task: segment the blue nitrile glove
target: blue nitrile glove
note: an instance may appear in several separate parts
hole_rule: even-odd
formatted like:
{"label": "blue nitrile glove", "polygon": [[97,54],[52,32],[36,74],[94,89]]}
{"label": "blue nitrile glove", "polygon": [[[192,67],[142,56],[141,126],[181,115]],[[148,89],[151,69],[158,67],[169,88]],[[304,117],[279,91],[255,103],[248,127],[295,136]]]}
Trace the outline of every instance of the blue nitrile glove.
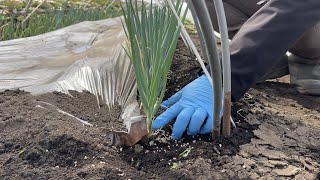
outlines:
{"label": "blue nitrile glove", "polygon": [[[212,129],[213,92],[212,87],[208,79],[204,74],[202,76],[193,81],[186,86],[167,100],[161,103],[161,108],[168,108],[166,111],[156,118],[152,125],[152,129],[158,129],[162,127],[167,124],[175,118],[176,118],[176,122],[174,123],[172,135],[172,139],[180,139],[186,129],[188,135],[192,135],[210,133]],[[210,119],[207,122],[206,119]]]}

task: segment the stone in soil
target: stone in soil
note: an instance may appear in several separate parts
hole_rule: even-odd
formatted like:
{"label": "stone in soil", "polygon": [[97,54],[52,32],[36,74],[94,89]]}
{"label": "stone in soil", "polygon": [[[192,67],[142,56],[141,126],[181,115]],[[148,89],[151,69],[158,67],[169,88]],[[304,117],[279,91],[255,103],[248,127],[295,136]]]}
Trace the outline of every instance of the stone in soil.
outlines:
{"label": "stone in soil", "polygon": [[274,169],[273,172],[279,176],[283,176],[288,177],[295,176],[301,169],[297,167],[290,165],[289,166],[283,169]]}

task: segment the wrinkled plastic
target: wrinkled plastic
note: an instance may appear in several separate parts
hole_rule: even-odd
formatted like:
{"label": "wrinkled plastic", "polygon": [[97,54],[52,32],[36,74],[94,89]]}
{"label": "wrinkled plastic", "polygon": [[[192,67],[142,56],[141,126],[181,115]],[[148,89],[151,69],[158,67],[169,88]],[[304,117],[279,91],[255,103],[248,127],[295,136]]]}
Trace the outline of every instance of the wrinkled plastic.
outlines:
{"label": "wrinkled plastic", "polygon": [[[131,122],[132,117],[141,117],[139,106],[136,99],[137,93],[133,69],[123,47],[126,45],[126,36],[120,18],[107,19],[107,20],[84,22],[51,32],[33,37],[0,42],[0,90],[19,88],[30,92],[33,94],[38,94],[56,91],[67,93],[69,89],[78,91],[87,90],[96,95],[98,100],[100,95],[110,108],[117,103],[123,107],[122,118],[128,128],[128,132],[133,131],[129,128],[137,121]],[[140,129],[143,128],[143,121]]]}
{"label": "wrinkled plastic", "polygon": [[[134,85],[130,84],[132,87],[125,91],[123,84],[130,81],[133,82],[134,76],[122,46],[126,38],[119,18],[93,22],[85,22],[61,29],[56,31],[33,37],[0,42],[0,90],[7,89],[20,88],[31,92],[35,94],[54,91],[54,90],[67,92],[67,90],[88,90],[95,94],[101,94],[103,101],[105,99],[111,107],[119,98],[123,98],[120,101],[121,105],[125,104],[128,94]],[[116,90],[120,93],[115,97]]]}

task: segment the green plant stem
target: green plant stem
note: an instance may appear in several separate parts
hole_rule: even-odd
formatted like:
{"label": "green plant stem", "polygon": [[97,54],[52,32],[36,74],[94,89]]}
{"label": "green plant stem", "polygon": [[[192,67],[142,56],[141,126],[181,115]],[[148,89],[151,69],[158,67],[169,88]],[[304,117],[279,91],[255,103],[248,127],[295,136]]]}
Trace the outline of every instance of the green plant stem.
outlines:
{"label": "green plant stem", "polygon": [[[137,0],[126,0],[126,11],[122,6],[124,17],[124,28],[129,42],[126,51],[131,61],[135,74],[140,97],[143,107],[144,112],[147,117],[147,126],[149,134],[151,133],[152,129],[151,129],[154,116],[160,105],[163,99],[166,88],[167,77],[172,61],[174,53],[176,49],[177,42],[181,29],[175,16],[168,6],[153,7],[152,4],[146,5],[143,1],[140,5]],[[182,1],[177,0],[175,10],[182,15],[182,19],[185,19],[186,11],[182,14]]]}

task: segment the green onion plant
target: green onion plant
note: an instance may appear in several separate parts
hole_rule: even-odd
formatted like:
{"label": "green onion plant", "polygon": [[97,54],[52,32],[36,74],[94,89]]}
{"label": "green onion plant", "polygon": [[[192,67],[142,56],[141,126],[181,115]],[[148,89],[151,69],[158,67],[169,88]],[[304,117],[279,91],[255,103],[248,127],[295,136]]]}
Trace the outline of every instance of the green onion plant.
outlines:
{"label": "green onion plant", "polygon": [[[178,38],[179,38],[181,29],[175,16],[167,4],[153,7],[153,4],[147,4],[144,2],[137,2],[137,0],[126,0],[126,11],[123,7],[124,21],[123,26],[124,26],[128,40],[128,47],[125,48],[134,68],[140,99],[141,100],[144,112],[147,118],[147,125],[149,136],[151,132],[151,126],[155,115],[163,99],[166,88],[167,77],[176,48]],[[175,9],[184,20],[187,11],[182,12],[182,0],[176,1]]]}

